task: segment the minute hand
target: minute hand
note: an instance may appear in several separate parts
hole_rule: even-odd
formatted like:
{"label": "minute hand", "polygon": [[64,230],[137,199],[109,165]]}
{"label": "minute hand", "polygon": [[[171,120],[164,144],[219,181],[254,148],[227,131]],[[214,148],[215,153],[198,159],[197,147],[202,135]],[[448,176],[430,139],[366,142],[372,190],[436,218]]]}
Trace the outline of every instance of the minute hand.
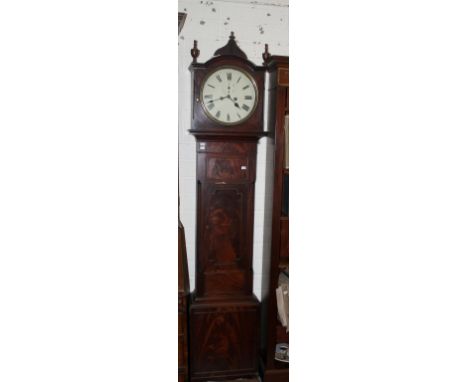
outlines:
{"label": "minute hand", "polygon": [[225,96],[223,97],[221,97],[217,99],[211,100],[207,103],[212,103],[218,100],[222,100],[229,97]]}

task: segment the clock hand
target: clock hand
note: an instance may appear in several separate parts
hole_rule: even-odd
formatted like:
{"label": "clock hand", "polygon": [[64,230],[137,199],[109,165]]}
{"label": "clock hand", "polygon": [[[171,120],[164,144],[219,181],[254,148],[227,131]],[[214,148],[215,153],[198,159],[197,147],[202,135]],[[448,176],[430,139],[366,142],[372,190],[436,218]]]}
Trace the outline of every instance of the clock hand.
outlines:
{"label": "clock hand", "polygon": [[207,103],[212,103],[219,100],[222,100],[228,97],[220,97],[220,98],[212,100],[211,100]]}
{"label": "clock hand", "polygon": [[238,103],[234,101],[238,100],[237,99],[237,97],[234,98],[234,99],[230,97],[232,96],[228,95],[227,98],[231,100],[234,104],[234,106],[240,109],[240,107]]}

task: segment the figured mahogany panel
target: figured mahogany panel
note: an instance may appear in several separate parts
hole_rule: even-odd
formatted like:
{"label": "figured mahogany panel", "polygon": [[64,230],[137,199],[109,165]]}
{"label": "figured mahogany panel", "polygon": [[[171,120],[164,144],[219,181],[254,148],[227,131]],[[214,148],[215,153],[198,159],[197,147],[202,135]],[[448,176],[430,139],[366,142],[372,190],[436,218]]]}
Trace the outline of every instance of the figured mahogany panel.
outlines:
{"label": "figured mahogany panel", "polygon": [[256,143],[248,142],[202,141],[198,143],[198,170],[197,172],[199,181],[214,182],[255,182]]}
{"label": "figured mahogany panel", "polygon": [[251,258],[252,250],[248,244],[251,240],[252,233],[249,227],[249,213],[252,209],[252,184],[224,184],[208,183],[201,186],[201,196],[200,201],[204,208],[199,217],[200,242],[199,243],[197,282],[197,296],[241,295],[250,294],[252,285],[251,276]]}
{"label": "figured mahogany panel", "polygon": [[191,335],[198,340],[191,343],[191,357],[192,380],[207,378],[209,380],[221,375],[243,375],[256,372],[256,356],[258,344],[257,338],[258,326],[258,305],[250,303],[244,305],[236,303],[229,305],[192,307],[191,312]]}
{"label": "figured mahogany panel", "polygon": [[206,174],[206,179],[214,181],[224,181],[247,180],[250,167],[248,158],[243,158],[234,156],[218,155],[207,155]]}
{"label": "figured mahogany panel", "polygon": [[205,211],[205,223],[203,240],[206,244],[207,258],[208,262],[205,269],[223,269],[241,266],[241,258],[243,211],[245,204],[245,190],[231,186],[225,187],[207,186],[207,207]]}
{"label": "figured mahogany panel", "polygon": [[205,281],[205,294],[208,296],[218,296],[222,295],[226,296],[230,295],[234,296],[243,294],[247,295],[246,285],[250,272],[247,270],[241,270],[232,269],[228,270],[217,270],[213,271],[209,270],[204,273]]}

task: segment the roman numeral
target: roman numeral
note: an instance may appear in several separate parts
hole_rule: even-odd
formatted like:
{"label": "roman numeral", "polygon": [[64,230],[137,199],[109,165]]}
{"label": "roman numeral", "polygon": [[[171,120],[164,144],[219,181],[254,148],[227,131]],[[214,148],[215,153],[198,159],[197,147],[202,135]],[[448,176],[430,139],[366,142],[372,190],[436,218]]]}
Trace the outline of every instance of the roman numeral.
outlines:
{"label": "roman numeral", "polygon": [[219,118],[221,113],[219,112],[221,111],[217,111],[215,116],[217,117],[215,118]]}
{"label": "roman numeral", "polygon": [[242,88],[244,90],[250,87],[250,85],[247,85]]}
{"label": "roman numeral", "polygon": [[241,81],[241,77],[240,75],[236,83],[239,83],[240,79]]}
{"label": "roman numeral", "polygon": [[252,100],[252,96],[248,95],[244,97],[246,100]]}
{"label": "roman numeral", "polygon": [[213,95],[209,94],[211,95],[206,95],[203,97],[209,99],[213,98]]}
{"label": "roman numeral", "polygon": [[239,113],[236,113],[236,115],[237,115],[240,120],[241,118],[241,117]]}
{"label": "roman numeral", "polygon": [[243,109],[247,111],[251,110],[250,109],[249,106],[248,106],[244,104],[242,105],[242,109]]}
{"label": "roman numeral", "polygon": [[232,78],[232,73],[228,72],[227,74],[227,78],[230,82]]}
{"label": "roman numeral", "polygon": [[209,110],[213,109],[214,105],[214,102],[213,104],[211,100],[210,102],[207,106]]}
{"label": "roman numeral", "polygon": [[209,84],[206,85],[214,89],[215,87],[213,85]]}
{"label": "roman numeral", "polygon": [[220,76],[218,74],[216,77],[219,82],[222,82],[222,80]]}
{"label": "roman numeral", "polygon": [[228,123],[230,120],[230,116],[231,115],[227,114],[227,119]]}

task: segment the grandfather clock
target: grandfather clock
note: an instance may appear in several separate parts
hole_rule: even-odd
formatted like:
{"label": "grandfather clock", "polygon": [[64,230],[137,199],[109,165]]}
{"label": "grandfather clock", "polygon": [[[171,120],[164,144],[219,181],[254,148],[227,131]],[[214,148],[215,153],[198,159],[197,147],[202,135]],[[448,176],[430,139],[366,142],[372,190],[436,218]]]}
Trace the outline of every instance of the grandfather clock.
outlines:
{"label": "grandfather clock", "polygon": [[191,51],[193,59],[190,69],[192,74],[192,121],[190,133],[196,137],[197,165],[196,282],[190,309],[190,372],[192,381],[212,381],[257,375],[259,332],[259,302],[252,292],[253,276],[252,265],[253,235],[254,189],[256,173],[256,156],[258,139],[264,135],[263,120],[264,80],[265,68],[254,65],[238,47],[232,32],[227,45],[217,50],[213,58],[203,64],[196,61],[199,54],[196,40]]}

